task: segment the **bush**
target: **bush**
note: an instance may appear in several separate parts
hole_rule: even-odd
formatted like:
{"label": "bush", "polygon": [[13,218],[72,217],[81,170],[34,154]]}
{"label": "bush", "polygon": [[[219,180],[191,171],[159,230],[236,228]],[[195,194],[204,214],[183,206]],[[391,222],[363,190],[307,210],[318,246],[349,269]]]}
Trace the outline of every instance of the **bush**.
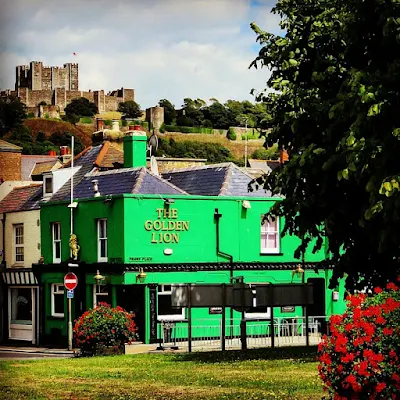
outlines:
{"label": "bush", "polygon": [[82,117],[80,118],[80,122],[86,124],[90,124],[92,123],[92,119],[90,117],[86,116],[87,117]]}
{"label": "bush", "polygon": [[237,139],[236,133],[234,129],[231,127],[230,127],[227,132],[227,137],[228,139],[233,141]]}
{"label": "bush", "polygon": [[33,112],[29,112],[28,114],[27,112],[26,118],[35,118],[35,114]]}
{"label": "bush", "polygon": [[400,364],[399,360],[400,346],[400,288],[393,283],[389,283],[384,291],[379,288],[374,288],[375,295],[369,297],[365,294],[352,295],[347,298],[347,309],[344,315],[331,316],[331,333],[329,337],[324,336],[323,340],[319,346],[318,353],[320,363],[318,367],[320,376],[324,383],[324,388],[333,399],[400,399]]}
{"label": "bush", "polygon": [[279,157],[279,152],[277,144],[274,144],[273,146],[267,149],[263,147],[256,150],[251,154],[251,158],[255,159],[266,160],[277,160]]}
{"label": "bush", "polygon": [[107,126],[111,126],[112,125],[112,121],[108,119],[105,119],[104,121],[104,125]]}
{"label": "bush", "polygon": [[161,132],[159,133],[165,133],[165,123],[163,122],[160,127],[159,131]]}
{"label": "bush", "polygon": [[136,340],[137,333],[137,328],[134,319],[134,314],[129,313],[119,306],[113,308],[109,305],[105,303],[100,303],[97,307],[85,312],[79,319],[75,321],[74,331],[75,343],[76,347],[79,347],[83,355],[105,354],[110,347],[117,353],[122,352],[125,343],[130,343]]}
{"label": "bush", "polygon": [[122,120],[121,125],[123,126],[121,127],[126,127],[128,124],[126,120]]}

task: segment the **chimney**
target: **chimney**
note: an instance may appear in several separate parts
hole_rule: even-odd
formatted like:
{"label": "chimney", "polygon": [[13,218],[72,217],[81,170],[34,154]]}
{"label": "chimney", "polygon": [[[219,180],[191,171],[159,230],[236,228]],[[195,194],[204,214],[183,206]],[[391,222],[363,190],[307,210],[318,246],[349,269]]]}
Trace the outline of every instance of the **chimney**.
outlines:
{"label": "chimney", "polygon": [[99,131],[103,129],[104,125],[103,119],[101,118],[97,118],[96,121],[96,130]]}
{"label": "chimney", "polygon": [[98,180],[92,180],[94,195],[94,197],[99,197],[100,195],[100,193],[98,187]]}
{"label": "chimney", "polygon": [[285,162],[289,161],[289,158],[287,150],[286,151],[283,147],[280,151],[280,163],[282,166]]}
{"label": "chimney", "polygon": [[146,134],[140,126],[134,126],[132,130],[127,131],[123,139],[124,163],[124,168],[129,168],[146,167],[147,140]]}
{"label": "chimney", "polygon": [[114,120],[116,119],[112,120],[112,131],[119,131],[119,120]]}

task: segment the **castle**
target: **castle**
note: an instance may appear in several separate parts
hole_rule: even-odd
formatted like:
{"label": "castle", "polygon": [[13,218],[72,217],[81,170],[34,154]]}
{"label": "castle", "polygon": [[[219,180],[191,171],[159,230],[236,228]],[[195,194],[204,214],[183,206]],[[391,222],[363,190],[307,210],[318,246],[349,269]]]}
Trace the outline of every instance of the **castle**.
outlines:
{"label": "castle", "polygon": [[27,106],[28,110],[36,116],[40,116],[40,112],[44,108],[38,106],[43,105],[52,113],[62,113],[67,105],[74,99],[83,97],[96,104],[100,114],[110,111],[117,111],[119,103],[130,100],[134,101],[134,89],[129,89],[123,88],[115,90],[106,94],[104,90],[84,91],[79,91],[79,72],[77,63],[67,63],[60,67],[53,66],[49,67],[43,66],[43,63],[39,61],[31,61],[29,65],[21,65],[16,67],[16,74],[15,91],[9,90],[0,93],[2,96],[9,95],[17,96]]}

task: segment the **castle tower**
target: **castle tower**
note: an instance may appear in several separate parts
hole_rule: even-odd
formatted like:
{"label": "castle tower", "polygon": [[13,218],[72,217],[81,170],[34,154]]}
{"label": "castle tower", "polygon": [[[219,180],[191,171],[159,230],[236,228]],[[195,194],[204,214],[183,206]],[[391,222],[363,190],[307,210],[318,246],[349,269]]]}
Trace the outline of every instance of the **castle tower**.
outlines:
{"label": "castle tower", "polygon": [[30,64],[29,78],[28,87],[32,90],[42,90],[42,78],[43,62],[33,61]]}
{"label": "castle tower", "polygon": [[78,91],[79,89],[78,68],[78,64],[76,63],[67,63],[63,65],[66,70],[67,70],[65,82],[65,86],[66,90],[74,91]]}

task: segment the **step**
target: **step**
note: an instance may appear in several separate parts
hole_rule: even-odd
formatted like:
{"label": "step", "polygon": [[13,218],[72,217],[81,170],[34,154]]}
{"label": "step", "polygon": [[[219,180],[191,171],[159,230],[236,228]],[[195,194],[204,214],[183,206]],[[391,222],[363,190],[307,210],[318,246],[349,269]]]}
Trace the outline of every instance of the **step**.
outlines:
{"label": "step", "polygon": [[156,350],[157,346],[157,344],[145,344],[142,342],[135,342],[131,344],[125,344],[125,354],[135,354],[148,353],[148,352]]}

